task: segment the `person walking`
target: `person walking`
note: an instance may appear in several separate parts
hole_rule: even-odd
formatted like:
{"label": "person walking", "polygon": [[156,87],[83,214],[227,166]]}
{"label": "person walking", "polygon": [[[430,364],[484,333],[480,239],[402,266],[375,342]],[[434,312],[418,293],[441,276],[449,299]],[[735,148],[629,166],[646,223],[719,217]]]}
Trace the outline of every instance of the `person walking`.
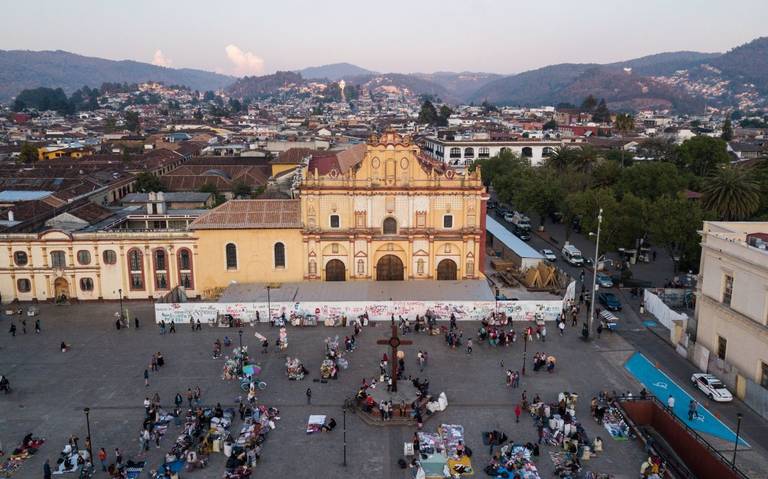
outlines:
{"label": "person walking", "polygon": [[43,475],[44,479],[51,479],[52,475],[52,471],[50,466],[49,459],[46,459],[44,464],[43,467]]}
{"label": "person walking", "polygon": [[174,399],[174,403],[176,407],[176,408],[180,408],[183,402],[183,399],[180,393],[177,392]]}
{"label": "person walking", "polygon": [[691,421],[695,418],[697,417],[697,407],[695,399],[691,399],[689,404],[688,415],[688,420]]}
{"label": "person walking", "polygon": [[467,354],[471,355],[472,353],[472,340],[471,338],[467,340],[467,345],[466,350]]}
{"label": "person walking", "polygon": [[14,338],[16,335],[16,330],[17,330],[16,326],[14,322],[11,322],[10,329],[9,327],[9,332]]}
{"label": "person walking", "polygon": [[673,412],[675,404],[675,397],[670,394],[667,401],[667,406],[670,411]]}
{"label": "person walking", "polygon": [[545,325],[541,327],[541,336],[542,342],[546,342],[547,330]]}
{"label": "person walking", "polygon": [[558,324],[558,327],[560,335],[563,336],[566,328],[565,321],[561,318]]}
{"label": "person walking", "polygon": [[135,316],[134,319],[134,323],[135,329],[139,330],[140,324],[138,317]]}
{"label": "person walking", "polygon": [[198,331],[202,331],[202,327],[201,323],[199,319],[197,319],[196,322],[196,330]]}
{"label": "person walking", "polygon": [[107,471],[107,453],[103,447],[98,450],[97,456],[100,462],[102,469],[103,473]]}
{"label": "person walking", "polygon": [[122,469],[122,463],[123,457],[121,452],[119,448],[115,448],[115,464],[118,469]]}
{"label": "person walking", "polygon": [[517,423],[519,423],[519,419],[522,412],[522,410],[520,404],[521,403],[517,403],[515,407],[514,411],[516,422]]}
{"label": "person walking", "polygon": [[35,333],[38,334],[41,332],[41,326],[40,321],[38,318],[35,322]]}
{"label": "person walking", "polygon": [[23,334],[27,334],[26,325],[26,320],[24,317],[21,322],[22,326],[22,332]]}
{"label": "person walking", "polygon": [[187,398],[189,410],[190,408],[191,410],[194,397],[194,394],[191,388],[188,388],[187,393]]}
{"label": "person walking", "polygon": [[170,328],[169,332],[172,333],[176,333],[175,323],[173,319],[172,321],[171,319]]}
{"label": "person walking", "polygon": [[161,319],[160,323],[159,324],[160,331],[160,335],[164,335],[166,331],[165,330],[165,324],[164,320]]}
{"label": "person walking", "polygon": [[307,388],[306,392],[307,402],[308,405],[311,404],[312,392],[310,388]]}
{"label": "person walking", "polygon": [[201,390],[199,386],[196,386],[194,390],[194,401],[197,406],[200,406],[201,402],[201,397],[202,395]]}
{"label": "person walking", "polygon": [[145,387],[149,387],[149,373],[148,369],[145,369],[143,375],[145,383]]}

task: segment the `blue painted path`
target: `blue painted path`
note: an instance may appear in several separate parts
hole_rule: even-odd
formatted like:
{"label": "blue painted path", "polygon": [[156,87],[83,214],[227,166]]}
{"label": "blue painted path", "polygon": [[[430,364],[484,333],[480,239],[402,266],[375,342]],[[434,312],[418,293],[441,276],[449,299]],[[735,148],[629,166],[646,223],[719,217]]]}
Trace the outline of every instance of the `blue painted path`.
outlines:
{"label": "blue painted path", "polygon": [[[624,365],[626,369],[652,394],[665,404],[670,394],[675,398],[674,414],[690,427],[700,433],[705,433],[727,441],[734,442],[736,438],[735,432],[714,416],[700,403],[697,409],[698,417],[689,422],[688,417],[688,409],[691,398],[696,400],[662,371],[654,366],[642,353],[635,352]],[[740,437],[739,444],[747,446],[749,445]]]}

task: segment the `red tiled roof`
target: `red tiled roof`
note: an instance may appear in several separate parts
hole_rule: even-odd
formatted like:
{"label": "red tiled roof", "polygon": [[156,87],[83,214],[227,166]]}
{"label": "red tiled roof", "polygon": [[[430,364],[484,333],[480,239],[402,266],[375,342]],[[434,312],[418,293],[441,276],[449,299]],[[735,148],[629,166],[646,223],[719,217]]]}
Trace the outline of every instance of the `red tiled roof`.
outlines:
{"label": "red tiled roof", "polygon": [[190,230],[219,229],[269,229],[273,228],[288,229],[302,227],[301,216],[300,199],[274,200],[268,199],[266,200],[231,200],[199,217],[190,226]]}

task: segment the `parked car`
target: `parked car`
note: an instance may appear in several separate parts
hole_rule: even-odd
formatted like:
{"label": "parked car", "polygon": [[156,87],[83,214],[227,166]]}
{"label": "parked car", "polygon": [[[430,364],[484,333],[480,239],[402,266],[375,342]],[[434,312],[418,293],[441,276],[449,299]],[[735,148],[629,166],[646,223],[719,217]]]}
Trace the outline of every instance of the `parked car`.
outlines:
{"label": "parked car", "polygon": [[694,373],[691,377],[691,382],[697,387],[711,400],[718,402],[729,402],[733,400],[732,394],[718,378],[713,375],[705,373]]}
{"label": "parked car", "polygon": [[514,215],[510,213],[507,213],[503,215],[503,219],[507,222],[511,224],[513,224],[514,219]]}
{"label": "parked car", "polygon": [[486,206],[488,210],[495,209],[496,209],[497,205],[497,204],[495,201],[491,200],[490,202],[489,200]]}
{"label": "parked car", "polygon": [[612,293],[608,292],[602,292],[598,294],[598,299],[599,303],[606,307],[609,311],[619,311],[622,309],[622,305],[618,298]]}
{"label": "parked car", "polygon": [[612,288],[614,285],[612,278],[608,274],[598,272],[596,278],[596,283],[602,288]]}
{"label": "parked car", "polygon": [[553,262],[557,260],[557,256],[556,255],[552,250],[548,249],[542,249],[540,252],[544,257],[547,261],[551,261]]}
{"label": "parked car", "polygon": [[531,233],[529,228],[522,228],[517,226],[513,224],[512,227],[512,232],[519,238],[524,241],[529,241],[531,238]]}

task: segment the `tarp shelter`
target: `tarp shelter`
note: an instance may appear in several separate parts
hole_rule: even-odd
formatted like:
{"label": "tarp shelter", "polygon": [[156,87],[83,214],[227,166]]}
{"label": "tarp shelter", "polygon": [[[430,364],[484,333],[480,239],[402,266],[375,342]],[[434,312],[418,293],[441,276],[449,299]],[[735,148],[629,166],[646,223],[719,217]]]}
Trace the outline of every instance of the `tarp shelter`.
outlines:
{"label": "tarp shelter", "polygon": [[501,243],[501,254],[503,258],[508,258],[522,270],[536,266],[545,259],[540,253],[516,236],[503,225],[487,214],[486,219],[486,230],[492,237],[494,250],[498,250],[498,243]]}

